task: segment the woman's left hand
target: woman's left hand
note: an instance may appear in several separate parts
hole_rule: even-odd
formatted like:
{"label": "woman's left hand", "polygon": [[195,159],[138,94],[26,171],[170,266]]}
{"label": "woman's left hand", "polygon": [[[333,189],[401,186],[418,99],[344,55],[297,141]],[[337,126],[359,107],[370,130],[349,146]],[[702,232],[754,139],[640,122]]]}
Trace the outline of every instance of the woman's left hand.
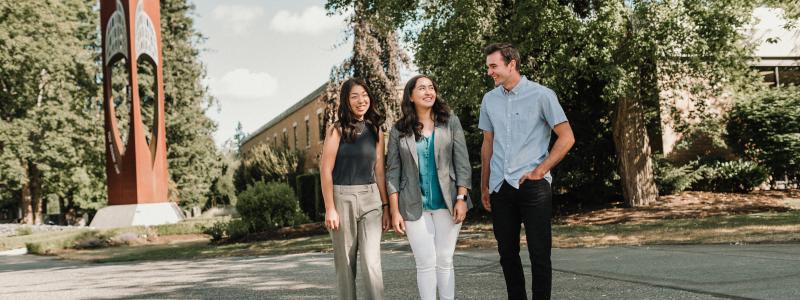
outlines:
{"label": "woman's left hand", "polygon": [[455,205],[453,211],[453,223],[458,224],[462,223],[465,218],[467,210],[466,200],[456,200]]}
{"label": "woman's left hand", "polygon": [[382,229],[384,233],[388,231],[391,227],[391,216],[388,205],[383,207],[382,222]]}

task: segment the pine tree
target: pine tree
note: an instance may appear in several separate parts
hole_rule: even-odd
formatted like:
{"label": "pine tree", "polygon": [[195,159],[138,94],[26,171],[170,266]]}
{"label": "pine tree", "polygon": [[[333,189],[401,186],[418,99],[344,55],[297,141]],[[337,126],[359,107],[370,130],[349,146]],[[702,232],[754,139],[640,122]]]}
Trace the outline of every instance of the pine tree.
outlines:
{"label": "pine tree", "polygon": [[201,81],[205,74],[205,67],[199,60],[200,47],[204,38],[195,29],[191,15],[195,8],[185,0],[161,0],[161,27],[164,64],[163,72],[164,82],[166,132],[168,153],[169,171],[172,182],[170,196],[174,200],[178,200],[182,207],[187,208],[204,206],[213,178],[219,176],[220,169],[219,158],[212,136],[217,125],[204,112],[213,104],[213,100],[207,92]]}

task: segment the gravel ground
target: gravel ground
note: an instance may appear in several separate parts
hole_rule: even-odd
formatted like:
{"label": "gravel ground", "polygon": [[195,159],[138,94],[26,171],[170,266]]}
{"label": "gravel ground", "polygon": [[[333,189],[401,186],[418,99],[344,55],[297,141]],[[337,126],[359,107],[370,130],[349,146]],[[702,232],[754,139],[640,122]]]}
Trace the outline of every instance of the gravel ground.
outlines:
{"label": "gravel ground", "polygon": [[57,231],[74,230],[87,227],[73,226],[68,226],[46,225],[35,225],[13,224],[0,224],[0,238],[5,237],[17,235],[19,230],[22,228],[30,228],[32,233],[39,232]]}

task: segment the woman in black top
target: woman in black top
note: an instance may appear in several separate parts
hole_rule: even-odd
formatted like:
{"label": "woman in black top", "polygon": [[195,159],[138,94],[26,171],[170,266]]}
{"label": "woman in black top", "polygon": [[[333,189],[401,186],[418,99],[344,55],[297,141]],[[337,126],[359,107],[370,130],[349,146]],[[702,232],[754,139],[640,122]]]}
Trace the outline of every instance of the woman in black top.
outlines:
{"label": "woman in black top", "polygon": [[334,259],[338,281],[337,288],[340,299],[356,299],[355,280],[356,257],[358,252],[367,296],[371,299],[383,299],[383,284],[380,257],[380,242],[382,231],[387,231],[390,225],[384,176],[384,143],[383,134],[380,128],[384,119],[375,111],[373,101],[377,100],[371,97],[363,80],[353,78],[344,82],[341,88],[337,121],[328,128],[323,147],[320,168],[322,189],[325,206],[325,225],[331,234],[334,248]]}

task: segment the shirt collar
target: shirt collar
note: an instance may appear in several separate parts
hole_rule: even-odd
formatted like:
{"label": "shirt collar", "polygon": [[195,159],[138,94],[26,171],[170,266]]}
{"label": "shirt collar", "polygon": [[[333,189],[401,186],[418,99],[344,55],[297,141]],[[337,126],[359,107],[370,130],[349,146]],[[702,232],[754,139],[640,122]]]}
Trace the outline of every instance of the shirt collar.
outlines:
{"label": "shirt collar", "polygon": [[526,85],[528,80],[527,80],[526,76],[522,75],[519,81],[511,91],[507,91],[504,87],[501,86],[501,90],[503,94],[507,96],[510,95],[517,95],[522,89],[524,84],[525,85]]}

